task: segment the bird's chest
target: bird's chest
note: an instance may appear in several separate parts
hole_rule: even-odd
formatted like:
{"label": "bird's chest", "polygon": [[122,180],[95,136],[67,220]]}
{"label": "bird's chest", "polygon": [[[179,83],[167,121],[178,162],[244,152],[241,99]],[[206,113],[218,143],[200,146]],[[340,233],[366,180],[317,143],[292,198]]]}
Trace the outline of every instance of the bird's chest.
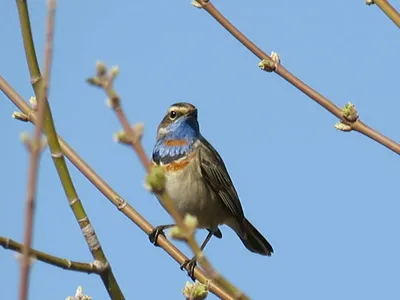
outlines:
{"label": "bird's chest", "polygon": [[174,172],[168,171],[166,173],[166,190],[182,216],[189,214],[197,217],[198,223],[198,227],[203,228],[213,228],[223,223],[226,218],[226,213],[222,206],[217,194],[215,193],[208,187],[201,174],[200,165],[197,161],[198,157],[195,157],[185,168]]}
{"label": "bird's chest", "polygon": [[202,175],[201,170],[200,157],[199,152],[196,148],[197,144],[195,143],[192,151],[187,154],[179,153],[176,155],[177,159],[167,159],[171,156],[171,149],[162,147],[156,147],[156,154],[153,153],[153,160],[163,167],[165,171],[166,181],[166,190],[181,215],[189,214],[197,217],[200,228],[212,228],[222,223],[226,218],[226,213],[217,194],[209,187]]}
{"label": "bird's chest", "polygon": [[180,212],[184,214],[187,213],[192,213],[200,209],[204,203],[205,198],[208,196],[208,190],[202,178],[200,167],[196,153],[192,153],[186,158],[164,166],[166,177],[166,190],[168,194],[174,202]]}

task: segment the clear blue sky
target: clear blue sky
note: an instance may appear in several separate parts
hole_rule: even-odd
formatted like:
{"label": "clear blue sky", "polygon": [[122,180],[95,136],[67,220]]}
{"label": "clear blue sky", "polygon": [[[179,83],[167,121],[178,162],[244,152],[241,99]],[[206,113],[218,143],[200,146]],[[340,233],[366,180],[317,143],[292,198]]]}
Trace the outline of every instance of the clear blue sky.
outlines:
{"label": "clear blue sky", "polygon": [[[339,132],[334,129],[335,118],[278,76],[260,71],[257,66],[258,60],[232,37],[204,11],[192,7],[189,1],[121,1],[113,3],[101,0],[95,2],[59,1],[58,5],[50,101],[59,134],[116,190],[154,225],[168,223],[170,219],[153,196],[143,188],[144,172],[132,150],[112,142],[112,134],[121,128],[112,112],[104,105],[105,97],[101,91],[88,86],[83,80],[93,73],[95,61],[100,59],[109,64],[118,64],[122,70],[116,84],[131,122],[145,122],[144,146],[149,155],[155,142],[156,129],[169,105],[180,100],[190,102],[198,107],[201,130],[223,157],[240,196],[246,215],[274,246],[275,254],[269,258],[249,253],[230,229],[223,226],[223,240],[212,240],[205,252],[216,268],[255,299],[399,299],[400,252],[399,217],[400,206],[398,173],[400,162],[398,155],[360,134]],[[266,52],[277,51],[285,67],[340,106],[349,101],[355,103],[363,121],[399,142],[399,104],[400,31],[376,6],[368,7],[362,1],[258,1],[215,1],[216,6],[236,25]],[[146,235],[124,216],[70,165],[70,170],[77,189],[127,299],[180,299],[187,276],[166,253],[150,244]],[[73,260],[91,261],[91,256],[67,202],[47,150],[42,157],[34,240],[34,248]],[[11,115],[16,107],[0,93],[0,125],[2,136],[0,151],[1,212],[0,234],[22,242],[27,162],[28,156],[18,137],[22,131],[32,131],[32,125],[12,120]],[[32,95],[19,27],[15,1],[1,1],[0,30],[1,38],[0,73],[27,99]],[[78,284],[96,300],[108,298],[98,276],[69,272],[38,262],[32,270],[30,299],[45,300],[61,299],[74,294]],[[0,249],[0,299],[16,299],[20,268],[11,251]],[[45,1],[31,0],[30,7],[34,35],[41,62],[44,42]],[[191,255],[185,245],[177,243],[187,254]],[[205,237],[205,232],[198,232],[198,239]]]}

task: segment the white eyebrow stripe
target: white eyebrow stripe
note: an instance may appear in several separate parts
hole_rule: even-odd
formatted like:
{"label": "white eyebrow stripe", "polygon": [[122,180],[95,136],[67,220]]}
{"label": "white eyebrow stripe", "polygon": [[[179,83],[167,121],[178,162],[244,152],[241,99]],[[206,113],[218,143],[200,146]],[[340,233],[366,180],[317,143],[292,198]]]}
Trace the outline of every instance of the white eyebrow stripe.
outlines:
{"label": "white eyebrow stripe", "polygon": [[173,110],[177,111],[183,114],[185,114],[189,112],[189,109],[186,107],[177,106],[173,106],[168,109],[168,113],[172,111]]}

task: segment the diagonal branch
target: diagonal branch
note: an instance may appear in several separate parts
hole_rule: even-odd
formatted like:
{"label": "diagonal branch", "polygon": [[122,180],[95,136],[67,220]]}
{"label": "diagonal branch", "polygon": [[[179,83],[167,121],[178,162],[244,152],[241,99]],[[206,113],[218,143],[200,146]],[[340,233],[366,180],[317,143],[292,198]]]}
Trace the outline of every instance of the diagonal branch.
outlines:
{"label": "diagonal branch", "polygon": [[56,5],[54,0],[49,2],[48,6],[47,27],[46,31],[45,62],[44,83],[40,92],[41,99],[37,108],[38,112],[38,120],[35,128],[33,140],[31,142],[27,141],[26,143],[29,143],[30,147],[26,147],[30,150],[30,159],[28,173],[27,195],[25,213],[25,220],[23,256],[21,267],[20,278],[19,299],[23,300],[27,299],[28,293],[30,266],[29,260],[31,247],[33,238],[34,214],[35,210],[35,200],[37,184],[37,175],[38,171],[40,154],[42,150],[41,143],[41,135],[44,125],[44,113],[47,100],[52,57],[52,50],[54,26],[54,21]]}
{"label": "diagonal branch", "polygon": [[[100,274],[104,271],[100,268],[98,268],[96,263],[85,263],[73,261],[55,256],[51,255],[47,253],[32,249],[29,249],[29,257],[43,262],[66,270],[86,273],[91,274],[91,273]],[[8,238],[0,237],[0,245],[5,249],[9,249],[20,253],[24,253],[24,245],[23,245]]]}
{"label": "diagonal branch", "polygon": [[400,29],[400,15],[394,8],[387,0],[367,0],[366,3],[368,5],[376,4]]}
{"label": "diagonal branch", "polygon": [[[127,217],[134,223],[144,232],[148,234],[152,232],[154,227],[145,219],[98,175],[60,136],[58,136],[58,139],[63,152],[71,162],[89,181]],[[31,108],[13,88],[8,83],[5,79],[0,76],[0,89],[22,112],[24,116],[23,120],[31,122],[35,125],[37,117],[35,113]],[[166,251],[166,253],[181,265],[189,259],[185,255],[162,235],[160,235],[157,240],[157,244]],[[217,285],[211,282],[209,284],[209,290],[220,298],[229,300],[234,299],[226,292]],[[208,278],[202,270],[198,268],[195,268],[194,273],[195,278],[202,282],[207,282]]]}
{"label": "diagonal branch", "polygon": [[286,80],[327,110],[338,118],[353,130],[357,131],[388,148],[394,152],[400,155],[400,144],[399,144],[370,127],[357,118],[354,120],[350,120],[346,118],[341,109],[328,99],[313,89],[287,70],[277,61],[269,56],[251,41],[223,16],[209,0],[198,0],[196,6],[204,9],[218,22],[240,42],[249,50],[262,61],[261,64],[262,69],[266,71],[273,71]]}
{"label": "diagonal branch", "polygon": [[[52,158],[69,203],[88,245],[93,257],[104,265],[105,270],[101,275],[103,283],[106,288],[108,293],[112,299],[125,299],[120,289],[107,260],[100,243],[80,200],[74,186],[67,166],[65,161],[64,154],[59,143],[56,130],[52,116],[50,106],[46,100],[44,104],[45,108],[44,115],[44,133],[46,134]],[[26,57],[28,64],[32,84],[37,100],[42,99],[42,91],[46,88],[46,84],[41,75],[34,46],[30,23],[29,13],[26,0],[16,0],[18,10]]]}

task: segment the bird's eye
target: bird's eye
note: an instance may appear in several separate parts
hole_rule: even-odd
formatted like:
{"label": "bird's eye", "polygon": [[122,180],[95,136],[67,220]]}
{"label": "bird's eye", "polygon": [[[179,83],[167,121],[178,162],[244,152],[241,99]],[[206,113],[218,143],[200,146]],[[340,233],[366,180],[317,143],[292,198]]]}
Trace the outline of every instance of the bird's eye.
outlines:
{"label": "bird's eye", "polygon": [[173,120],[177,117],[177,112],[175,111],[171,111],[169,115],[170,119]]}

